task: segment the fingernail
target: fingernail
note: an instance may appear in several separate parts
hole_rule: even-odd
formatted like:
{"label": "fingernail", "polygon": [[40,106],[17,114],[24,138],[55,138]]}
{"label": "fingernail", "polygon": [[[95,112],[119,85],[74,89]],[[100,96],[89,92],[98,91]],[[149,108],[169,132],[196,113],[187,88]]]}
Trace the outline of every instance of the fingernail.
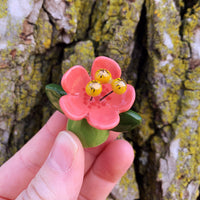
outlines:
{"label": "fingernail", "polygon": [[67,132],[65,131],[61,131],[57,137],[51,152],[48,159],[50,165],[55,169],[61,171],[67,171],[72,165],[76,153],[78,149],[78,146],[71,135]]}

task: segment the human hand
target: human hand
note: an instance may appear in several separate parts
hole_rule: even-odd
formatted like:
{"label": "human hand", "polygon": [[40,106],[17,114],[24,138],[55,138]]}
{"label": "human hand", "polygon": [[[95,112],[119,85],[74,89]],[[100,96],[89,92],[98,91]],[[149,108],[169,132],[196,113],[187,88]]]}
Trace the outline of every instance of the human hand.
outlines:
{"label": "human hand", "polygon": [[128,169],[132,163],[134,155],[131,145],[126,140],[115,140],[119,133],[115,133],[111,132],[107,141],[103,144],[94,148],[83,149],[83,148],[79,140],[73,133],[64,131],[66,127],[67,120],[65,116],[57,111],[52,116],[42,129],[20,150],[10,159],[5,164],[0,167],[0,200],[12,199],[21,200],[77,200],[104,200],[108,195],[116,183]]}

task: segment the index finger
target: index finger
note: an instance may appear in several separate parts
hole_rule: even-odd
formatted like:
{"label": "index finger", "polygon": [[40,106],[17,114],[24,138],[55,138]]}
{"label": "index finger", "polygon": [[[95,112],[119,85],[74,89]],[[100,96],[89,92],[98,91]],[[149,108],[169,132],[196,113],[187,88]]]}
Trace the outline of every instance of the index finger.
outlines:
{"label": "index finger", "polygon": [[38,171],[46,159],[48,155],[59,132],[66,129],[67,118],[62,114],[60,112],[56,111],[44,126],[29,142],[0,168],[0,196],[5,198],[14,199],[22,190],[26,188],[30,181],[35,175]]}

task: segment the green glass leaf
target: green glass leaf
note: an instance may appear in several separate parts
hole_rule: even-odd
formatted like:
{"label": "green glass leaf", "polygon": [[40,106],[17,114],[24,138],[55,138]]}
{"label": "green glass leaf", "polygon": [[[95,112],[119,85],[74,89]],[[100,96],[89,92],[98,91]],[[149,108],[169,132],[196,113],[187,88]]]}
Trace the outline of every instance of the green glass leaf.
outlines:
{"label": "green glass leaf", "polygon": [[66,95],[66,93],[62,88],[60,85],[54,84],[48,84],[47,86],[46,84],[45,90],[48,97],[50,101],[54,106],[55,108],[61,112],[62,112],[62,111],[59,105],[59,101],[60,97],[63,97],[61,96]]}
{"label": "green glass leaf", "polygon": [[127,111],[123,113],[120,113],[120,121],[118,125],[114,128],[112,129],[113,131],[122,132],[126,132],[130,131],[141,124],[142,120],[141,116],[135,112],[131,110]]}
{"label": "green glass leaf", "polygon": [[68,119],[67,130],[71,131],[77,135],[81,142],[83,146],[84,147],[88,148],[89,147],[94,147],[99,145],[106,141],[108,137],[109,133],[109,131],[107,130],[100,130],[93,127],[89,125],[86,119],[84,119],[76,121]]}

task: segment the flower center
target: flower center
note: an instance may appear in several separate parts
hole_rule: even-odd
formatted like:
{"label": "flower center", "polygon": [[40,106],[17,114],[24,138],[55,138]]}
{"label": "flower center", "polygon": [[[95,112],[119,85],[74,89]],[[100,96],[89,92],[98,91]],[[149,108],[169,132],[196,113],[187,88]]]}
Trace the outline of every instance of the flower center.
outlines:
{"label": "flower center", "polygon": [[[106,101],[101,101],[100,99],[104,96],[109,93],[109,88],[108,88],[104,85],[102,85],[102,91],[100,95],[95,97],[89,97],[88,99],[88,94],[85,92],[83,93],[83,97],[82,100],[83,104],[89,108],[90,109],[100,109],[105,106],[106,106],[107,102],[108,99],[108,102],[111,98],[112,97],[108,97],[104,100]],[[85,91],[85,88],[83,88],[83,92],[84,90]]]}
{"label": "flower center", "polygon": [[114,92],[112,91],[111,91],[105,95],[101,98],[100,97],[100,101],[101,101]]}
{"label": "flower center", "polygon": [[87,94],[92,97],[95,97],[99,95],[102,91],[102,86],[99,81],[95,80],[90,81],[88,84],[87,84],[85,89]]}
{"label": "flower center", "polygon": [[127,89],[127,85],[125,81],[123,79],[119,78],[117,78],[113,80],[111,74],[108,70],[104,69],[99,69],[95,74],[95,80],[90,81],[86,86],[85,90],[87,94],[91,97],[90,100],[91,103],[93,99],[93,97],[96,97],[100,95],[102,91],[102,84],[110,83],[112,88],[112,91],[111,91],[106,94],[105,93],[103,97],[99,98],[99,101],[101,101],[107,97],[114,92],[115,93],[120,95],[124,93]]}
{"label": "flower center", "polygon": [[120,94],[120,95],[124,93],[125,91],[126,93],[127,88],[127,84],[126,83],[123,79],[119,78],[115,79],[114,79],[111,84],[112,88],[112,89],[116,94]]}
{"label": "flower center", "polygon": [[108,70],[104,69],[99,69],[95,74],[95,80],[97,80],[101,83],[104,84],[109,82],[112,78],[111,74]]}

